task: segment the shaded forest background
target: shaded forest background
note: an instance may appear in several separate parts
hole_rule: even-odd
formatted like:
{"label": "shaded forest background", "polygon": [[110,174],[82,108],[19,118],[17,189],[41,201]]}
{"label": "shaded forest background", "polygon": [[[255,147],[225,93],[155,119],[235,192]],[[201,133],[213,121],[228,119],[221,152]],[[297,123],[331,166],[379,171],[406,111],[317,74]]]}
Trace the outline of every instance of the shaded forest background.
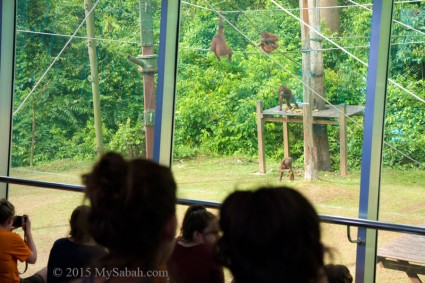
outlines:
{"label": "shaded forest background", "polygon": [[[265,109],[278,105],[277,89],[282,83],[290,87],[298,100],[302,102],[301,42],[300,23],[277,8],[273,3],[258,0],[238,1],[213,1],[193,0],[189,3],[184,1],[181,8],[174,146],[174,159],[189,158],[199,155],[214,156],[238,156],[257,157],[257,143],[255,102],[262,99]],[[13,119],[12,167],[27,166],[61,159],[92,160],[96,157],[89,60],[87,49],[86,29],[84,24],[71,42]],[[143,105],[148,102],[143,101],[143,82],[136,66],[127,60],[127,56],[141,54],[138,0],[116,1],[99,1],[95,11],[96,35],[99,39],[97,49],[104,142],[107,149],[119,151],[130,157],[144,154]],[[18,0],[14,110],[18,108],[84,19],[83,0],[54,1]],[[424,100],[425,60],[425,10],[414,3],[395,4],[394,19],[422,32],[407,29],[399,24],[393,24],[393,30],[389,77]],[[385,131],[385,141],[393,147],[420,162],[425,163],[425,104],[393,85],[389,85]],[[326,98],[332,104],[365,105],[367,68],[323,39]],[[339,9],[340,31],[333,34],[323,24],[321,32],[362,60],[368,62],[371,12],[359,7],[347,7]],[[225,21],[226,41],[234,51],[232,62],[218,61],[208,50],[211,40],[217,30],[217,15],[211,8],[223,11],[223,15],[237,30]],[[348,127],[349,167],[360,167],[363,129],[349,120]],[[266,151],[269,158],[280,159],[283,155],[281,124],[266,123]],[[266,56],[251,42],[258,42],[261,31],[272,32],[280,37],[278,51]],[[291,156],[300,162],[303,157],[302,125],[291,125]],[[405,156],[387,147],[383,158],[385,166],[416,166]],[[332,165],[336,170],[339,165],[339,128],[328,126]],[[160,1],[154,1],[154,40],[159,44]],[[280,4],[299,16],[298,1],[280,0]],[[338,5],[353,5],[348,1],[340,0]],[[363,118],[355,117],[356,122],[363,125]]]}

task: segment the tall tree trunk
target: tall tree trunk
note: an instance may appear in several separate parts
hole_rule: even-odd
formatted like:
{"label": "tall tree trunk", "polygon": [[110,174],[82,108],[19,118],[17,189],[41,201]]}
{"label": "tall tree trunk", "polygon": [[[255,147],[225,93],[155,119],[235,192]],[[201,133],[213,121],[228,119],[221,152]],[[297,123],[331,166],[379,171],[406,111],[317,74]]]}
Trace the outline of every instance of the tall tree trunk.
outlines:
{"label": "tall tree trunk", "polygon": [[[317,173],[317,155],[315,145],[314,147],[312,116],[312,102],[313,102],[311,90],[311,79],[308,74],[310,73],[310,34],[309,29],[306,25],[302,24],[301,25],[302,51],[303,49],[302,58],[302,65],[303,81],[304,85],[303,90],[303,98],[304,102],[303,111],[304,153],[304,178],[307,180],[313,180],[318,178]],[[308,9],[309,5],[308,0],[299,0],[300,8],[306,8],[301,10],[301,17],[304,23],[309,24],[309,14]]]}
{"label": "tall tree trunk", "polygon": [[[87,18],[86,23],[87,27],[88,45],[88,50],[90,63],[92,86],[92,94],[93,100],[94,120],[95,125],[96,145],[96,151],[99,156],[104,153],[104,149],[102,127],[102,123],[100,102],[99,85],[98,66],[96,50],[97,44],[95,39],[94,10]],[[92,0],[84,0],[84,5],[86,17],[91,10],[93,6]]]}
{"label": "tall tree trunk", "polygon": [[[324,87],[324,73],[322,51],[322,45],[321,43],[322,37],[311,29],[310,32],[310,65],[311,87],[316,92],[313,96],[313,101],[314,109],[320,111],[326,109],[326,102],[321,98],[326,98]],[[317,150],[317,158],[318,160],[317,167],[319,171],[327,171],[331,170],[327,125],[322,125],[314,124],[313,127],[314,144]],[[309,0],[309,25],[315,30],[320,32],[320,10],[317,4],[319,0]]]}
{"label": "tall tree trunk", "polygon": [[[321,18],[325,24],[328,29],[333,33],[339,34],[340,24],[340,8],[322,8],[324,9],[320,9],[320,12]],[[320,7],[333,7],[338,6],[338,0],[320,0]]]}
{"label": "tall tree trunk", "polygon": [[34,98],[33,97],[32,110],[32,126],[31,137],[32,135],[31,143],[30,160],[29,159],[30,164],[29,164],[31,168],[33,165],[34,156],[35,146],[35,142],[36,124],[36,119],[35,115],[36,111],[36,102]]}

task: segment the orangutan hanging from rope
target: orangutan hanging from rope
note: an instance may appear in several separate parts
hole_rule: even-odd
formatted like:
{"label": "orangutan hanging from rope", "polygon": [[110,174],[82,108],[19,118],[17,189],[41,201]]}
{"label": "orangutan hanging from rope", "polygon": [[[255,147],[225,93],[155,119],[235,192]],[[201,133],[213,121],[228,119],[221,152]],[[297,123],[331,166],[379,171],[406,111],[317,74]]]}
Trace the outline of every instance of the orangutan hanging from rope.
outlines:
{"label": "orangutan hanging from rope", "polygon": [[233,51],[232,50],[232,49],[227,47],[225,39],[224,30],[223,20],[221,14],[221,10],[219,13],[218,30],[217,34],[213,37],[210,48],[210,51],[215,53],[214,54],[220,62],[220,57],[224,56],[228,56],[228,61],[231,61]]}
{"label": "orangutan hanging from rope", "polygon": [[262,32],[261,35],[260,41],[257,45],[262,48],[263,51],[267,53],[270,53],[279,47],[280,46],[276,43],[279,39],[275,34],[268,32]]}

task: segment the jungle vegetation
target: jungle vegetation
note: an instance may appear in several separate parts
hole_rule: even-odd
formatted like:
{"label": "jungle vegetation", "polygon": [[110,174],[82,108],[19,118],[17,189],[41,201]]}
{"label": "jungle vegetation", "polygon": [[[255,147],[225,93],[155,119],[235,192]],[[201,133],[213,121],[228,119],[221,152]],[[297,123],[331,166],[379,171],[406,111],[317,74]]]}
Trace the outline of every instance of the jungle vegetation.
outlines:
{"label": "jungle vegetation", "polygon": [[[257,139],[255,105],[257,100],[262,100],[265,109],[278,105],[277,88],[282,84],[289,85],[298,101],[302,101],[302,59],[300,23],[270,1],[250,0],[243,1],[190,0],[182,2],[181,8],[174,146],[174,157],[178,159],[195,157],[201,154],[208,156],[238,156],[257,157]],[[56,62],[52,64],[84,19],[83,1],[18,0],[14,110],[23,105],[13,118],[12,163],[14,167],[45,163],[60,159],[93,160],[96,155],[89,59],[87,49],[87,33],[84,23]],[[127,56],[140,54],[139,0],[113,1],[99,0],[95,10],[98,67],[100,78],[100,93],[104,142],[107,149],[119,151],[130,157],[144,155],[143,106],[143,82],[136,66],[127,60]],[[409,29],[397,23],[393,24],[389,78],[425,100],[425,9],[416,3],[397,3],[394,8],[394,19],[413,28]],[[386,110],[385,141],[393,147],[423,164],[425,160],[425,126],[424,103],[393,84],[389,84]],[[365,105],[367,68],[328,41],[322,40],[326,96],[330,104]],[[340,29],[332,34],[324,23],[321,30],[324,35],[364,62],[368,62],[372,12],[344,0],[339,0],[339,5],[348,7],[339,9]],[[227,43],[234,51],[232,62],[217,60],[209,50],[210,42],[217,30],[217,13],[213,10],[222,10],[225,18],[225,31]],[[353,122],[348,122],[349,168],[359,168],[361,161],[363,128],[363,117],[355,117]],[[269,158],[279,159],[283,156],[282,137],[282,126],[274,123],[266,123],[266,151]],[[267,56],[255,46],[261,31],[270,31],[280,37],[278,51]],[[411,167],[417,165],[398,151],[385,147],[384,164],[391,167]],[[301,125],[292,125],[291,130],[291,154],[297,160],[303,159],[303,133]],[[339,167],[339,128],[328,125],[330,151],[334,168]],[[158,54],[160,10],[160,0],[154,0],[154,27],[155,49]],[[299,16],[298,0],[279,0],[280,4]],[[357,0],[363,4],[370,4],[370,0]],[[50,66],[49,72],[39,81]]]}

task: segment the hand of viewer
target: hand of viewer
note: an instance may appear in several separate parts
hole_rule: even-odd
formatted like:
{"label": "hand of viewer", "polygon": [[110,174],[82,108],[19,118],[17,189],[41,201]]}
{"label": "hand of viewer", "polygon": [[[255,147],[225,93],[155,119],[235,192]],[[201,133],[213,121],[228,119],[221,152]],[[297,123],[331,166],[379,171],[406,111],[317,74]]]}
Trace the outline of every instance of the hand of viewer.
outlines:
{"label": "hand of viewer", "polygon": [[30,219],[28,215],[24,215],[24,217],[22,223],[22,228],[23,230],[26,234],[30,232],[31,230],[31,223]]}

